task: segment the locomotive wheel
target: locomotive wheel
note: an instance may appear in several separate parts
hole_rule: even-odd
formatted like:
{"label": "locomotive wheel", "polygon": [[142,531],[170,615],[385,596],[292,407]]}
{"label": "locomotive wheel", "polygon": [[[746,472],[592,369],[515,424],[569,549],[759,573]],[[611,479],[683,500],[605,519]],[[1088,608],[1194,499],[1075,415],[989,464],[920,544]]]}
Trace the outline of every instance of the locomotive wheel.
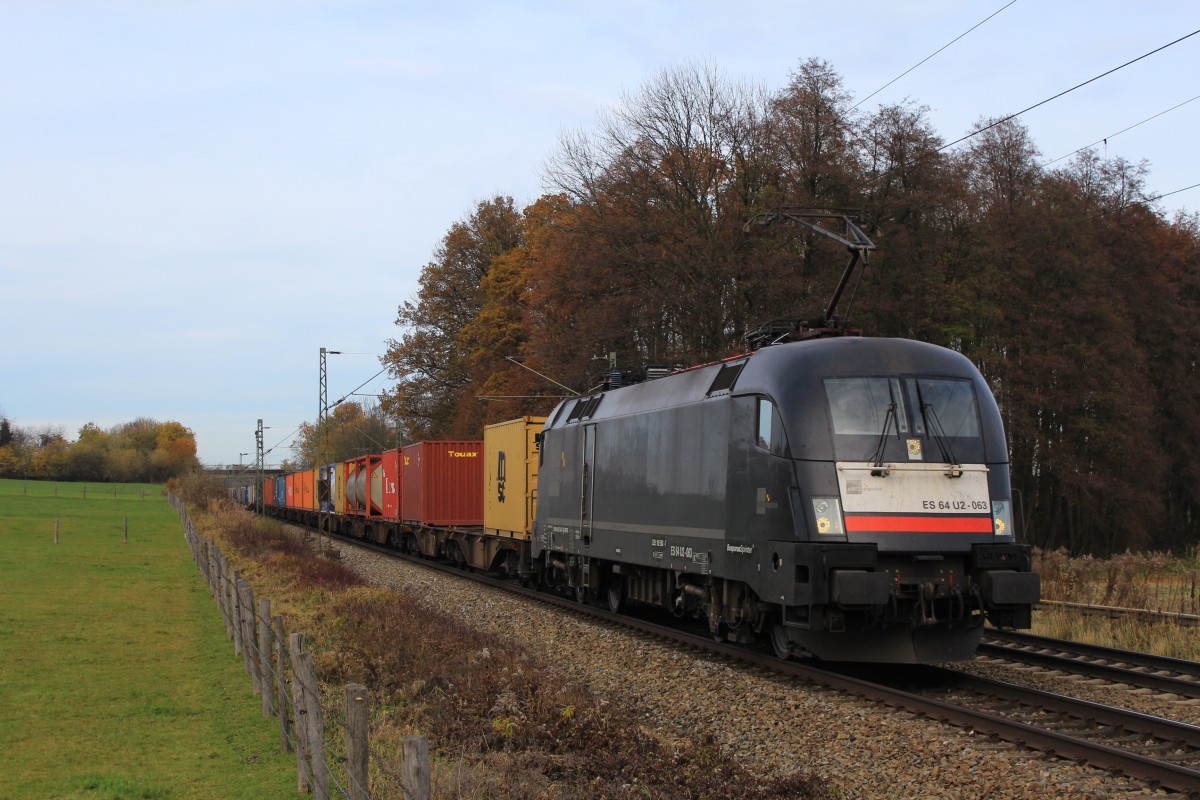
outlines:
{"label": "locomotive wheel", "polygon": [[770,632],[770,636],[772,647],[776,656],[782,660],[789,660],[792,655],[793,645],[781,623],[776,623],[771,626]]}
{"label": "locomotive wheel", "polygon": [[623,604],[623,583],[618,579],[613,579],[609,583],[606,594],[608,610],[613,613],[619,613]]}
{"label": "locomotive wheel", "polygon": [[590,599],[590,592],[587,587],[580,585],[576,585],[574,589],[574,593],[576,601],[581,604],[587,604]]}

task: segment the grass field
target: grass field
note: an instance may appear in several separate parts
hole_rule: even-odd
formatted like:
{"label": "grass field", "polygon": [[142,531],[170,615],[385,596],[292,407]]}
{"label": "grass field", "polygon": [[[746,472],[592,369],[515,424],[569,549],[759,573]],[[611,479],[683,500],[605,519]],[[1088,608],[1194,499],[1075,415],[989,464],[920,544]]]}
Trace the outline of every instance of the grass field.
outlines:
{"label": "grass field", "polygon": [[[155,800],[173,798],[295,798],[295,759],[280,752],[277,722],[264,720],[250,681],[226,637],[219,613],[190,556],[178,518],[158,486],[94,484],[79,484],[0,480],[0,763],[4,798],[86,798],[90,800]],[[60,520],[58,545],[54,544],[55,519]],[[124,541],[124,518],[128,518],[129,539]]]}

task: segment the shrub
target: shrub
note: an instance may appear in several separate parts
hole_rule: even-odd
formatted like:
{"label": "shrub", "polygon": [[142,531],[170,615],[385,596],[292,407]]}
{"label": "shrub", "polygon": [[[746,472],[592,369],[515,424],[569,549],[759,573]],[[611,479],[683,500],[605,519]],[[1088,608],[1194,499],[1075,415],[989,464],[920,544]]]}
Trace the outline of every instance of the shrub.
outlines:
{"label": "shrub", "polygon": [[[668,747],[641,730],[637,718],[564,679],[552,665],[512,642],[475,630],[458,620],[437,614],[406,593],[362,588],[333,596],[328,608],[333,625],[325,635],[340,645],[322,657],[321,671],[331,683],[359,681],[373,687],[393,707],[406,709],[405,722],[422,728],[448,751],[485,761],[493,768],[516,770],[507,784],[515,788],[526,782],[530,771],[561,787],[571,787],[568,797],[622,796],[639,786],[655,798],[784,798],[825,796],[818,782],[807,774],[770,778],[751,773],[721,754],[714,740],[707,737],[693,747]],[[497,792],[494,786],[488,796],[523,796]]]}
{"label": "shrub", "polygon": [[221,478],[201,470],[194,470],[177,481],[175,490],[179,496],[188,506],[207,511],[212,507],[222,504],[229,498],[228,491]]}
{"label": "shrub", "polygon": [[278,521],[258,517],[239,508],[225,506],[213,512],[213,523],[221,530],[224,541],[242,556],[272,567],[274,571],[291,576],[299,589],[343,589],[363,585],[364,581],[357,573],[334,560],[312,551],[299,536],[289,532]]}
{"label": "shrub", "polygon": [[[474,629],[461,620],[435,612],[409,593],[367,586],[361,577],[337,561],[314,554],[288,527],[228,505],[216,504],[205,519],[245,572],[251,573],[260,593],[269,594],[278,609],[289,608],[289,625],[301,624],[308,634],[320,677],[327,688],[355,681],[369,687],[377,710],[372,723],[372,753],[386,773],[400,774],[400,741],[404,735],[423,733],[451,763],[435,760],[433,778],[437,796],[460,798],[563,799],[613,797],[694,798],[767,800],[829,796],[823,786],[808,774],[768,778],[751,773],[723,754],[709,737],[692,746],[665,745],[642,730],[635,713],[613,706],[566,679],[549,662],[515,643]],[[385,785],[377,787],[375,797],[398,797]],[[338,701],[328,698],[325,706],[335,708]]]}

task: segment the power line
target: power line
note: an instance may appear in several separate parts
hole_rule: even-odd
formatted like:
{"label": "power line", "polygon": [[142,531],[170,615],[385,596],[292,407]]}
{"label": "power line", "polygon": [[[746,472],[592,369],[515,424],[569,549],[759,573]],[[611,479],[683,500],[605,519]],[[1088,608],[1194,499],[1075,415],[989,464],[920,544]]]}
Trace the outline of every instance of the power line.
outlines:
{"label": "power line", "polygon": [[1200,188],[1200,182],[1183,188],[1127,202],[1123,202],[1115,208],[1111,208],[1098,211],[1084,218],[1087,220],[1095,219],[1108,216],[1110,214],[1121,211],[1133,206],[1142,205],[1147,205],[1158,200],[1193,189]]}
{"label": "power line", "polygon": [[264,452],[264,456],[268,454],[285,442],[294,437],[300,430],[303,424],[295,428],[282,439],[274,445],[273,445]]}
{"label": "power line", "polygon": [[369,383],[377,378],[390,368],[386,366],[377,373],[344,395],[330,407],[335,407],[345,401],[350,396]]}
{"label": "power line", "polygon": [[851,111],[908,74],[982,25],[1016,2],[1018,0],[1012,0],[987,17],[916,64],[864,98],[850,108]]}
{"label": "power line", "polygon": [[1015,113],[996,121],[939,148],[936,152],[942,152],[955,145],[1052,101],[1141,60],[1148,57],[1200,33],[1199,29],[1180,38],[1118,66],[1066,90]]}
{"label": "power line", "polygon": [[1169,196],[1200,187],[1200,182],[1180,189],[1146,198],[1143,202],[1152,202]]}
{"label": "power line", "polygon": [[1063,156],[1044,162],[1042,166],[1047,166],[1056,162],[1072,156],[1082,151],[1101,143],[1106,143],[1108,140],[1148,122],[1196,100],[1200,98],[1200,94],[1190,99],[1165,110],[1143,120],[1137,123],[1083,147],[1077,149]]}

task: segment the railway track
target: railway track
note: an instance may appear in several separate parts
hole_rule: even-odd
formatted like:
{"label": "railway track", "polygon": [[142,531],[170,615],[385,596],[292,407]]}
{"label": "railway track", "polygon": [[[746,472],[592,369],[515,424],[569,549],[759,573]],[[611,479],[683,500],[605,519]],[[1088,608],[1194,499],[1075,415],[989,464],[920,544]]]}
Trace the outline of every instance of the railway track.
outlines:
{"label": "railway track", "polygon": [[[885,685],[958,708],[979,712],[991,725],[997,717],[1019,723],[1010,730],[1001,725],[994,730],[976,727],[1008,740],[1099,766],[1167,788],[1195,795],[1200,792],[1200,727],[1119,708],[936,667],[926,666],[881,679]],[[1033,732],[1034,739],[1021,739],[1022,726]]]}
{"label": "railway track", "polygon": [[1078,761],[1158,787],[1200,798],[1200,727],[938,668],[891,670],[893,677],[861,676],[872,671],[841,666],[826,668],[803,662],[783,662],[772,655],[724,643],[648,620],[619,614],[573,599],[517,586],[512,583],[429,560],[398,554],[394,550],[349,538],[345,542],[420,564],[445,573],[470,579],[542,603],[634,630],[650,637],[906,711],[1066,759]]}
{"label": "railway track", "polygon": [[1036,666],[1175,695],[1186,698],[1200,698],[1200,663],[1149,654],[1007,631],[988,630],[979,651],[980,655]]}

